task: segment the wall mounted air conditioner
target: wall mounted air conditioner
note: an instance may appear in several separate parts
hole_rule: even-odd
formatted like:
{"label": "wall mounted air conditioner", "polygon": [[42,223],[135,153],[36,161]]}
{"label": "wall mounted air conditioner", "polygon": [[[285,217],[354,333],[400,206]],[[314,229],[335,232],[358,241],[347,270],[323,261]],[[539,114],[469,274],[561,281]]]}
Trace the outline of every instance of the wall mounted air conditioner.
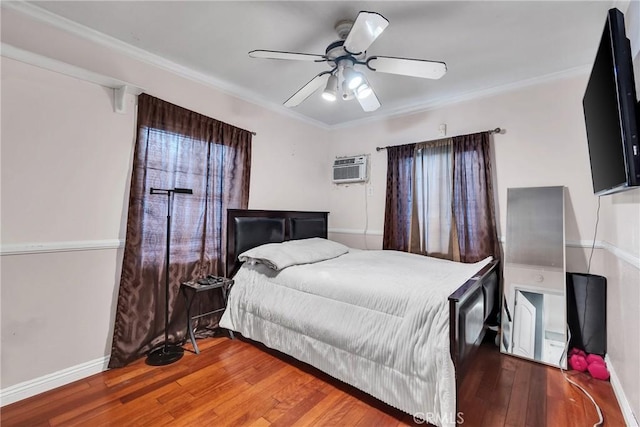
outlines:
{"label": "wall mounted air conditioner", "polygon": [[359,182],[363,182],[367,181],[367,155],[356,155],[358,156],[340,157],[335,159],[333,165],[333,182],[339,184]]}

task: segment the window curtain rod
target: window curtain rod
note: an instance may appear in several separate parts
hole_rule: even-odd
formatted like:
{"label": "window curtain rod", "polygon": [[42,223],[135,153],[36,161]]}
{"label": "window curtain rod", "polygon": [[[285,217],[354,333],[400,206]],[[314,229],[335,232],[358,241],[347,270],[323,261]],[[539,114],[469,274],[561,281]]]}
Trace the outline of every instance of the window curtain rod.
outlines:
{"label": "window curtain rod", "polygon": [[[484,132],[488,132],[490,134],[499,133],[503,130],[499,127],[496,128],[491,130],[489,130]],[[383,147],[376,147],[376,151],[378,152],[382,150],[384,150],[392,146],[385,146]],[[424,142],[427,143],[434,142],[447,138],[454,138],[452,137],[444,137],[436,140],[426,141]]]}

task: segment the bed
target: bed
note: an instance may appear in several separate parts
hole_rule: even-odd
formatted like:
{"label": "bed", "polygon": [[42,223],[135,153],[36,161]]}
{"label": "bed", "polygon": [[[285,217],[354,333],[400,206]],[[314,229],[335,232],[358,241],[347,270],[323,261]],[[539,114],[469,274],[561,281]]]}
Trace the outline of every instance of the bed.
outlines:
{"label": "bed", "polygon": [[[365,251],[349,249],[327,240],[327,212],[228,210],[226,274],[236,280],[219,325],[309,364],[407,413],[419,416],[435,425],[455,425],[457,418],[456,393],[475,350],[484,337],[487,320],[494,311],[498,285],[498,261],[487,259],[475,264],[464,264],[393,251]],[[274,250],[287,252],[285,257],[276,252],[274,266],[262,258],[267,249],[271,255]],[[245,264],[238,258],[240,254],[250,255]],[[305,256],[318,257],[309,261]]]}

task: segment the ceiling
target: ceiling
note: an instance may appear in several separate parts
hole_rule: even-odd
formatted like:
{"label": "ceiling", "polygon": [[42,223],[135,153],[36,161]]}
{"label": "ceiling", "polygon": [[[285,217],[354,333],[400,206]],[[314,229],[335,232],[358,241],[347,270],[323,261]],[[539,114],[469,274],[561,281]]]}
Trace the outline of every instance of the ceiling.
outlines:
{"label": "ceiling", "polygon": [[260,104],[285,109],[282,103],[318,73],[329,69],[326,63],[255,59],[248,57],[249,50],[262,49],[324,54],[326,46],[338,38],[333,26],[337,21],[356,17],[360,10],[376,11],[389,19],[389,26],[368,50],[367,54],[446,61],[448,73],[438,81],[365,71],[383,107],[372,113],[364,113],[356,100],[328,103],[321,98],[319,91],[291,111],[298,117],[329,127],[419,110],[554,74],[587,70],[595,55],[607,11],[612,3],[608,1],[393,1],[369,2],[341,1],[196,1],[39,1],[30,3],[194,71],[211,77],[223,90]]}

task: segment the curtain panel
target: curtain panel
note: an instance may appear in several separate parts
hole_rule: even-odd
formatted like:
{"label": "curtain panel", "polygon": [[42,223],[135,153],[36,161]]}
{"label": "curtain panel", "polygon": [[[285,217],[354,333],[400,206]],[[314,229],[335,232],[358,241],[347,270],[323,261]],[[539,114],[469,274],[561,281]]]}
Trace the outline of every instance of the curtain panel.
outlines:
{"label": "curtain panel", "polygon": [[387,154],[388,161],[387,170],[386,195],[383,242],[383,249],[387,249],[403,251],[408,251],[410,246],[411,223],[413,199],[414,154],[415,144],[408,144],[399,146],[387,147]]}
{"label": "curtain panel", "polygon": [[[165,263],[167,216],[167,197],[163,195],[150,195],[150,188],[193,188],[193,195],[179,194],[174,195],[171,217],[171,235],[169,303],[169,342],[181,342],[186,334],[186,308],[179,290],[180,283],[210,274],[224,275],[226,212],[228,208],[248,208],[251,149],[251,133],[142,93],[138,99],[137,137],[135,147],[129,201],[125,247],[109,368],[120,367],[144,355],[154,347],[164,342],[165,298]],[[199,325],[206,330],[198,335],[207,335],[206,327],[216,327],[218,319],[212,315],[200,319]],[[197,304],[210,306],[221,304],[220,296],[200,299]]]}
{"label": "curtain panel", "polygon": [[490,151],[490,135],[487,131],[453,138],[454,163],[453,168],[453,208],[458,244],[460,252],[460,261],[469,263],[479,261],[488,256],[500,257],[500,248],[497,233],[495,214],[493,179]]}

